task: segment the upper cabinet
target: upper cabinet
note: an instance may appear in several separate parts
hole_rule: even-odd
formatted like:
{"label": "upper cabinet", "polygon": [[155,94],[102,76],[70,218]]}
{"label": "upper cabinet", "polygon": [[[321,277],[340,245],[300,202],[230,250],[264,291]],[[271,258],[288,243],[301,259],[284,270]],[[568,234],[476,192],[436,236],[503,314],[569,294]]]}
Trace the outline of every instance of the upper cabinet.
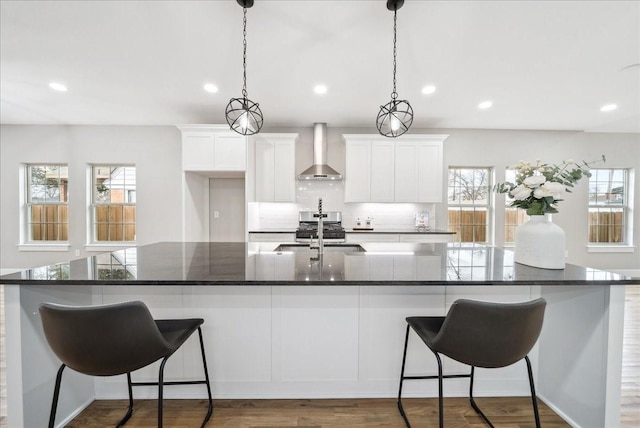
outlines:
{"label": "upper cabinet", "polygon": [[230,130],[227,125],[184,125],[178,127],[182,133],[182,165],[184,171],[246,171],[247,147],[247,138]]}
{"label": "upper cabinet", "polygon": [[443,142],[449,135],[405,135],[395,139],[390,139],[374,135],[348,135],[343,135],[346,145],[345,202],[396,202],[427,203],[442,202],[443,164]]}
{"label": "upper cabinet", "polygon": [[295,202],[295,145],[299,134],[277,134],[261,133],[255,136],[255,182],[256,202]]}

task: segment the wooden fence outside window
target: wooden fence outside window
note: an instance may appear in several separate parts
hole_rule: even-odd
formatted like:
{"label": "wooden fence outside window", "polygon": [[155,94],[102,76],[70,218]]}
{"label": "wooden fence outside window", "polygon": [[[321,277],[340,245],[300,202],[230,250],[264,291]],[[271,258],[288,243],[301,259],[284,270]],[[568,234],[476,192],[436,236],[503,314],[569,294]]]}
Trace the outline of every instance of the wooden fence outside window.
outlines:
{"label": "wooden fence outside window", "polygon": [[[478,210],[469,210],[449,209],[448,214],[449,231],[456,232],[454,239],[458,242],[487,242],[486,211]],[[589,213],[589,223],[588,243],[624,243],[624,213],[620,211],[598,211]],[[525,211],[521,209],[506,209],[505,214],[505,237],[504,242],[515,242],[515,230],[517,226],[524,223],[527,217]]]}

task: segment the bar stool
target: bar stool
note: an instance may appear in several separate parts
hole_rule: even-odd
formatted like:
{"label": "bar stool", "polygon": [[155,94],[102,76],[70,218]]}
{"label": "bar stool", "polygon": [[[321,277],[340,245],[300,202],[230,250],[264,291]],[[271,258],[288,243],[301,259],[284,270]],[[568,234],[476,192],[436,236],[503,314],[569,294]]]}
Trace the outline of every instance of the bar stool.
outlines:
{"label": "bar stool", "polygon": [[[538,339],[542,327],[546,303],[545,299],[540,298],[532,301],[512,304],[484,302],[462,299],[455,301],[445,317],[408,317],[398,397],[398,407],[407,427],[411,427],[401,401],[404,380],[427,379],[438,379],[439,415],[439,427],[444,428],[443,407],[443,378],[470,378],[470,386],[469,390],[470,404],[488,426],[494,427],[477,405],[473,397],[474,367],[491,368],[499,368],[508,366],[524,359],[527,367],[536,427],[540,428],[540,422],[531,364],[527,355]],[[438,364],[438,376],[404,376],[408,341],[410,329],[413,329],[435,356]],[[469,374],[457,374],[443,375],[440,353],[472,367]]]}
{"label": "bar stool", "polygon": [[[154,320],[145,304],[139,301],[110,305],[80,307],[43,303],[39,309],[46,338],[52,350],[62,362],[57,374],[49,422],[49,428],[54,427],[57,406],[63,371],[66,366],[80,373],[95,376],[110,376],[126,374],[128,387],[129,403],[128,411],[116,427],[124,425],[133,414],[133,386],[158,386],[158,427],[162,427],[163,417],[163,386],[169,385],[206,384],[208,396],[208,411],[202,424],[203,428],[211,416],[213,409],[211,392],[201,328],[204,319],[188,319]],[[192,381],[164,382],[163,376],[166,360],[197,330],[199,336],[205,379]],[[159,370],[158,382],[131,382],[131,372],[152,364],[162,358]]]}

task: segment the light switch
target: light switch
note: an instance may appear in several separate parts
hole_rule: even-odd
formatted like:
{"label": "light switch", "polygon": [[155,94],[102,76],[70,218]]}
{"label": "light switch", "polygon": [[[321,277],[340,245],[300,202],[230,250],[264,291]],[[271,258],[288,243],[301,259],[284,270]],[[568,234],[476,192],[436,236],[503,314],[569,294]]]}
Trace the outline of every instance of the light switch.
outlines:
{"label": "light switch", "polygon": [[220,211],[214,211],[214,218],[219,218],[220,213],[218,212]]}

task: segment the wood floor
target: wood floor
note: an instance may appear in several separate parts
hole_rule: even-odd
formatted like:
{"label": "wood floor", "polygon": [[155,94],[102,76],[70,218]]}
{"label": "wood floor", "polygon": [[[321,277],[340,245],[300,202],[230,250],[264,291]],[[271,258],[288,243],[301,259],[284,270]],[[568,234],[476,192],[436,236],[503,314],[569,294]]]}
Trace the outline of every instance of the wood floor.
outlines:
{"label": "wood floor", "polygon": [[[313,427],[320,428],[341,427],[388,427],[401,428],[405,426],[397,408],[395,399],[337,399],[333,400],[214,400],[214,414],[207,426],[212,427],[262,428],[271,427]],[[481,408],[497,427],[522,428],[535,426],[530,398],[480,398],[476,400]],[[107,426],[114,426],[126,412],[127,400],[95,401],[66,428],[73,428]],[[167,400],[165,404],[164,426],[179,428],[199,427],[206,412],[206,400]],[[465,398],[446,398],[445,403],[445,424],[446,428],[486,427]],[[437,399],[408,399],[403,402],[413,428],[438,426]],[[136,403],[137,410],[125,427],[156,427],[156,400],[141,400]],[[541,403],[540,407],[541,423],[546,428],[570,427],[567,423]]]}
{"label": "wood floor", "polygon": [[623,428],[636,428],[640,427],[640,286],[627,286],[625,290],[625,313],[623,339],[623,355],[621,389],[621,421],[620,426]]}
{"label": "wood floor", "polygon": [[[295,426],[318,427],[404,427],[393,399],[370,400],[214,400],[214,415],[207,426],[214,427],[262,428]],[[621,428],[640,428],[640,286],[628,286],[626,290],[622,385]],[[479,404],[497,427],[512,428],[533,427],[530,401],[526,398],[478,398]],[[95,401],[69,424],[69,428],[114,426],[124,414],[127,405],[125,400]],[[206,403],[201,400],[166,400],[165,405],[165,427],[198,427],[206,411]],[[477,428],[485,426],[463,398],[447,398],[445,402],[446,428]],[[415,428],[437,426],[437,401],[432,399],[408,399],[404,405]],[[136,411],[126,427],[156,427],[156,402],[152,400],[138,400],[136,404]],[[0,354],[0,428],[6,428],[6,394],[4,380],[4,360]],[[569,426],[541,403],[542,426],[546,428],[564,427]],[[3,345],[3,293],[0,285],[0,341]],[[0,346],[0,353],[4,347]]]}

